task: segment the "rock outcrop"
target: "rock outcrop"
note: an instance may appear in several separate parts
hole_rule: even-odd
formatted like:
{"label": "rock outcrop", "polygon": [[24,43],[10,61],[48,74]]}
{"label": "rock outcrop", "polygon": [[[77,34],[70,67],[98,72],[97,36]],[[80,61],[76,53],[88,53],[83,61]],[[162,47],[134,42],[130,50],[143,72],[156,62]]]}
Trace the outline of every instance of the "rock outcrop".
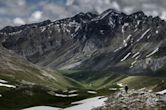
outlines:
{"label": "rock outcrop", "polygon": [[157,94],[144,88],[143,89],[137,90],[131,90],[126,94],[127,93],[123,92],[124,91],[118,92],[110,96],[109,97],[107,101],[105,102],[106,104],[105,106],[94,109],[92,110],[165,110],[166,108],[166,95],[164,94]]}

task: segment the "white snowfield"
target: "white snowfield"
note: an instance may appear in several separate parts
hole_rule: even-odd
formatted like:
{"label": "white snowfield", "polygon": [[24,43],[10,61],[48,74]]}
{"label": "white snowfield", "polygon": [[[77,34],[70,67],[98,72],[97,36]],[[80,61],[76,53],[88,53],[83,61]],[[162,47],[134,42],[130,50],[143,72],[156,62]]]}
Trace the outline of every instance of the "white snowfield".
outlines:
{"label": "white snowfield", "polygon": [[72,90],[67,93],[74,93],[78,91],[79,90]]}
{"label": "white snowfield", "polygon": [[67,95],[61,94],[56,93],[55,96],[60,97],[69,97]]}
{"label": "white snowfield", "polygon": [[165,90],[157,92],[156,95],[160,95],[160,98],[164,101],[166,101],[166,88]]}
{"label": "white snowfield", "polygon": [[161,95],[166,94],[166,88],[165,90],[158,92],[155,94],[160,94]]}
{"label": "white snowfield", "polygon": [[92,98],[91,98],[76,102],[71,103],[74,104],[80,104],[78,105],[67,108],[63,109],[66,110],[90,110],[94,108],[99,107],[104,105],[104,101],[108,100],[107,99],[107,98],[100,96]]}
{"label": "white snowfield", "polygon": [[116,89],[118,88],[109,88],[109,90],[114,91],[118,90]]}
{"label": "white snowfield", "polygon": [[132,57],[133,58],[134,58],[140,54],[140,52],[135,53]]}
{"label": "white snowfield", "polygon": [[7,83],[9,82],[1,79],[0,80],[0,86],[2,87],[15,88],[16,88],[16,86],[8,84]]}
{"label": "white snowfield", "polygon": [[121,83],[117,83],[118,86],[123,87],[123,84]]}
{"label": "white snowfield", "polygon": [[60,94],[56,93],[55,96],[60,97],[75,97],[79,95],[80,94],[69,94],[71,95]]}
{"label": "white snowfield", "polygon": [[160,48],[156,48],[156,49],[146,56],[146,57],[150,57],[151,56],[160,50],[158,49]]}
{"label": "white snowfield", "polygon": [[68,97],[75,97],[79,95],[80,94],[72,94],[68,95]]}
{"label": "white snowfield", "polygon": [[62,109],[62,108],[53,107],[45,106],[39,106],[23,109],[24,110],[90,110],[97,107],[103,106],[105,103],[103,102],[107,100],[108,99],[102,96],[98,96],[98,97],[91,98],[82,100],[82,101],[73,102],[72,104],[79,104],[77,105],[66,108]]}
{"label": "white snowfield", "polygon": [[93,94],[97,94],[97,92],[95,91],[87,91],[87,93]]}
{"label": "white snowfield", "polygon": [[62,109],[54,107],[44,106],[38,106],[34,107],[23,109],[24,110],[62,110]]}
{"label": "white snowfield", "polygon": [[16,88],[16,86],[7,84],[0,83],[0,86],[5,87],[12,88]]}
{"label": "white snowfield", "polygon": [[137,39],[137,43],[138,42],[142,39],[143,39],[146,34],[152,29],[150,28],[148,29],[143,33],[139,39]]}
{"label": "white snowfield", "polygon": [[130,52],[122,59],[120,60],[122,61],[126,60],[131,54],[131,52]]}
{"label": "white snowfield", "polygon": [[0,78],[0,83],[7,83],[9,82],[1,79]]}

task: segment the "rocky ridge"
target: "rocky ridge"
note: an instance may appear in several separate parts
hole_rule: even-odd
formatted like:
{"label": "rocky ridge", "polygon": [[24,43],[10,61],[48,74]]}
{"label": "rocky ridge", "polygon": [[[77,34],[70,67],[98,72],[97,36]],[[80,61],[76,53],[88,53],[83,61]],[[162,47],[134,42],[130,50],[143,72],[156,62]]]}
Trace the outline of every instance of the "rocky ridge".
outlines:
{"label": "rocky ridge", "polygon": [[151,91],[144,88],[143,89],[135,90],[130,90],[127,94],[123,91],[118,92],[110,96],[109,97],[107,101],[105,102],[106,104],[105,106],[94,109],[92,110],[165,110],[166,106],[166,97],[164,93],[162,94],[157,94]]}
{"label": "rocky ridge", "polygon": [[91,13],[79,13],[73,17],[60,20],[51,22],[53,21],[48,20],[40,23],[26,25],[15,27],[6,27],[0,31],[0,40],[3,46],[8,49],[12,50],[19,54],[23,56],[33,63],[44,66],[50,67],[53,69],[71,69],[92,70],[94,71],[98,70],[105,71],[109,70],[117,72],[140,74],[141,73],[153,73],[159,70],[165,70],[166,54],[164,50],[166,37],[165,39],[166,22],[158,17],[147,16],[141,11],[128,15],[124,13],[110,9],[105,11],[99,15]]}

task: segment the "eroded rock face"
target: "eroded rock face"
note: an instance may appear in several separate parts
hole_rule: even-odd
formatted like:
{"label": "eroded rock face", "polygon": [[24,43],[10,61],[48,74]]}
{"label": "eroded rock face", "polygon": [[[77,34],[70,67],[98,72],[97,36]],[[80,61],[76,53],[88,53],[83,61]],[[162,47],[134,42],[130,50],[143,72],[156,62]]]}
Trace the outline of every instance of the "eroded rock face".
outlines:
{"label": "eroded rock face", "polygon": [[40,23],[25,25],[17,27],[6,27],[0,31],[0,38],[2,45],[8,49],[14,50],[18,54],[23,56],[32,62],[43,66],[47,66],[56,69],[66,69],[72,69],[105,70],[109,70],[118,72],[129,73],[152,73],[159,70],[165,68],[166,56],[165,48],[166,36],[165,38],[166,30],[166,22],[157,17],[146,16],[143,12],[140,11],[129,15],[110,9],[98,15],[91,13],[80,13],[73,17],[60,20],[52,22],[48,20]]}
{"label": "eroded rock face", "polygon": [[107,101],[105,106],[94,109],[92,110],[165,110],[166,106],[166,96],[161,94],[160,96],[153,92],[143,88],[144,89],[136,90],[130,90],[126,95],[126,93],[122,91],[123,92],[118,92],[110,96],[109,97]]}

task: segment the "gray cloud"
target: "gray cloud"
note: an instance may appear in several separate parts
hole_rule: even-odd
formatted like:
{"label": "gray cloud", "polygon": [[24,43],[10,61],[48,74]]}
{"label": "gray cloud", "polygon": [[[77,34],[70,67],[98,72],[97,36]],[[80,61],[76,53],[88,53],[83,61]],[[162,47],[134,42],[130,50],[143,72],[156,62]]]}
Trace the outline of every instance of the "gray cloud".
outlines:
{"label": "gray cloud", "polygon": [[166,11],[165,13],[166,7],[166,1],[164,0],[38,0],[33,3],[33,0],[0,0],[0,28],[1,28],[8,25],[20,25],[26,23],[30,23],[42,21],[48,19],[54,20],[72,16],[80,12],[84,12],[93,11],[100,13],[105,10],[109,8],[113,8],[119,11],[122,11],[129,14],[136,11],[141,10],[143,10],[146,14],[155,16],[159,16],[163,18],[164,20],[166,17]]}

